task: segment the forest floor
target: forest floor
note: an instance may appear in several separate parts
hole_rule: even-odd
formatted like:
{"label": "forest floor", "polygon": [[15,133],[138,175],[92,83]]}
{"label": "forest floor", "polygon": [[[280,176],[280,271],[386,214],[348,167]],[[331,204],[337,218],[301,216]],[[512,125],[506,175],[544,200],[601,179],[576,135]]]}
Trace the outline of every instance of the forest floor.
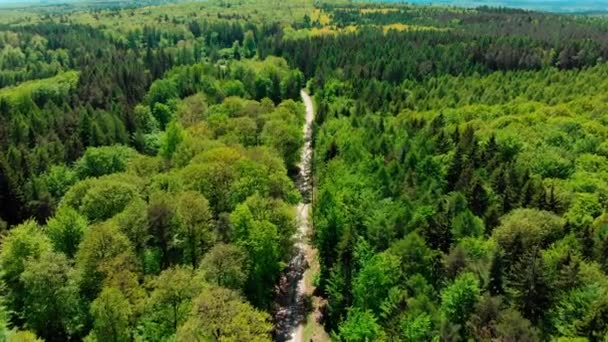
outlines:
{"label": "forest floor", "polygon": [[304,131],[305,141],[299,164],[298,186],[302,194],[303,200],[297,207],[298,230],[294,236],[295,244],[295,254],[280,281],[277,302],[278,307],[275,314],[276,326],[276,341],[307,342],[311,341],[318,342],[329,341],[329,337],[322,326],[322,308],[325,304],[323,298],[314,295],[315,291],[314,280],[319,271],[319,263],[317,259],[316,252],[310,241],[312,236],[310,216],[312,185],[312,129],[314,117],[314,108],[312,100],[308,94],[303,89],[301,96],[306,108]]}

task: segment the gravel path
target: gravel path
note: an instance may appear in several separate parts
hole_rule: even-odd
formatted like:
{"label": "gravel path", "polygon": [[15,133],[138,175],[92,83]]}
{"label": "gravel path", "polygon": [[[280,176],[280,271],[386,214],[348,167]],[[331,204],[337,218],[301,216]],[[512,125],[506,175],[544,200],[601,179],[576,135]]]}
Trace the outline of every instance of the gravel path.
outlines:
{"label": "gravel path", "polygon": [[306,108],[304,131],[305,142],[301,154],[297,184],[303,198],[302,202],[297,205],[298,230],[294,237],[296,253],[290,262],[280,281],[277,301],[278,307],[275,314],[276,326],[276,340],[281,342],[285,341],[302,342],[303,328],[310,304],[310,294],[305,281],[305,274],[309,267],[309,257],[312,253],[312,247],[309,243],[308,238],[310,231],[309,215],[312,184],[311,180],[312,174],[311,166],[312,150],[312,126],[314,118],[314,110],[312,98],[302,89],[301,96]]}

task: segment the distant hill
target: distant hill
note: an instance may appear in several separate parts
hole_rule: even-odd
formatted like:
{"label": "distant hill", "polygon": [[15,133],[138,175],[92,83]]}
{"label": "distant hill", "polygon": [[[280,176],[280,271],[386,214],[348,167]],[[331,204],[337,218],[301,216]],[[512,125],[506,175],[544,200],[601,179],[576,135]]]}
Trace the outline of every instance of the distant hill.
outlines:
{"label": "distant hill", "polygon": [[62,6],[67,5],[71,7],[99,8],[100,7],[117,7],[121,8],[130,7],[137,7],[151,5],[157,5],[180,2],[182,0],[140,0],[136,1],[120,0],[0,0],[0,8],[14,8],[38,6],[42,7],[47,6],[51,7],[54,6]]}
{"label": "distant hill", "polygon": [[447,5],[463,7],[476,7],[481,6],[504,7],[519,8],[540,11],[567,13],[592,12],[608,12],[608,1],[586,0],[579,0],[575,1],[567,0],[411,0],[407,1],[391,0],[383,0],[375,2],[404,2],[418,4]]}

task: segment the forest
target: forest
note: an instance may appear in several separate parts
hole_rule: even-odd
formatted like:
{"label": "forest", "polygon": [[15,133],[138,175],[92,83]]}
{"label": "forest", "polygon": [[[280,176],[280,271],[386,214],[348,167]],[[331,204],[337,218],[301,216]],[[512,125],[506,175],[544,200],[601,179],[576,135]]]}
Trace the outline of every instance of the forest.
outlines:
{"label": "forest", "polygon": [[[570,15],[491,7],[465,8],[338,0],[212,0],[201,2],[150,1],[132,6],[110,2],[11,6],[0,10],[0,341],[283,341],[282,288],[301,288],[290,275],[302,254],[302,244],[310,246],[306,269],[298,275],[308,292],[294,310],[305,311],[293,324],[292,341],[604,341],[608,335],[608,18],[604,14]],[[308,125],[301,89],[313,95],[315,109],[311,143],[302,128]],[[310,201],[311,233],[299,241],[300,205]],[[302,189],[302,172],[311,172],[312,195]],[[301,169],[308,146],[313,149],[310,171]]]}

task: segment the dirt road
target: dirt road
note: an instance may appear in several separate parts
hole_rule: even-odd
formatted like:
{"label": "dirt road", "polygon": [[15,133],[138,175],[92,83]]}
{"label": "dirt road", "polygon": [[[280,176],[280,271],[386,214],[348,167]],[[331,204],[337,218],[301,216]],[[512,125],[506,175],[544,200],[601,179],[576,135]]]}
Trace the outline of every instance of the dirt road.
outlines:
{"label": "dirt road", "polygon": [[303,198],[302,202],[297,205],[298,230],[294,236],[295,252],[280,283],[278,301],[279,307],[275,314],[277,337],[277,341],[303,342],[304,328],[308,316],[317,317],[315,303],[312,297],[312,290],[310,265],[315,262],[314,257],[314,250],[309,241],[311,225],[309,219],[312,185],[312,172],[311,168],[312,150],[312,128],[314,117],[314,110],[312,98],[302,89],[301,96],[306,108],[304,131],[305,142],[301,154],[297,183]]}

